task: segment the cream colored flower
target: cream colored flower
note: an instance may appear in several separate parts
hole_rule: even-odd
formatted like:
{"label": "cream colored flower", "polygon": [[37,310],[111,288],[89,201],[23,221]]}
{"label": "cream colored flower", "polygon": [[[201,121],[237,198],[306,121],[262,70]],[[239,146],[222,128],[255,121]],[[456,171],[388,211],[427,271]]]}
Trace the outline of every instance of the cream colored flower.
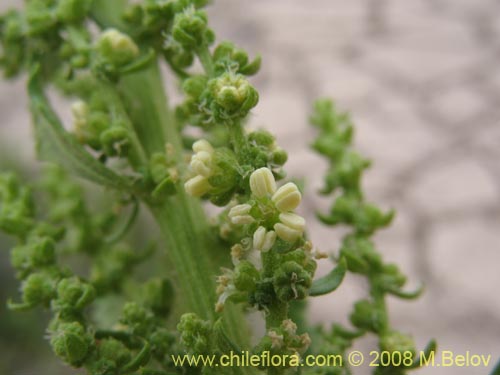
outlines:
{"label": "cream colored flower", "polygon": [[249,213],[252,207],[251,205],[247,204],[241,204],[235,206],[231,208],[228,214],[228,216],[231,222],[236,225],[243,225],[252,223],[255,220]]}
{"label": "cream colored flower", "polygon": [[304,231],[305,227],[305,219],[298,215],[293,213],[281,213],[279,216],[280,222],[274,225],[274,229],[277,235],[282,239],[288,242],[294,242],[301,237]]}
{"label": "cream colored flower", "polygon": [[281,187],[276,191],[272,197],[272,200],[279,211],[283,212],[292,211],[297,208],[301,201],[301,195],[297,187],[294,183],[290,182]]}
{"label": "cream colored flower", "polygon": [[269,195],[273,194],[276,190],[276,182],[274,177],[270,169],[264,167],[254,171],[250,177],[250,187],[253,194],[258,198],[262,198]]}
{"label": "cream colored flower", "polygon": [[253,236],[253,245],[254,249],[265,252],[269,251],[274,244],[276,239],[276,232],[272,231],[268,231],[261,225],[255,232]]}

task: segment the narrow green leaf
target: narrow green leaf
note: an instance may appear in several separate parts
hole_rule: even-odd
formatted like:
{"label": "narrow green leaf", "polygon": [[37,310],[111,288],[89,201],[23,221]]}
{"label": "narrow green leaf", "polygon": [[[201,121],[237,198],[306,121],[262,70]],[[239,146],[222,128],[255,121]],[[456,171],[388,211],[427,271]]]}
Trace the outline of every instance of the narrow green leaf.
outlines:
{"label": "narrow green leaf", "polygon": [[409,292],[398,289],[392,288],[387,289],[387,292],[400,298],[404,299],[408,299],[410,300],[418,298],[423,292],[426,289],[422,283],[416,290],[412,291]]}
{"label": "narrow green leaf", "polygon": [[30,106],[33,117],[38,156],[41,160],[53,162],[64,166],[71,172],[79,176],[106,187],[124,191],[131,191],[131,185],[130,181],[118,175],[98,161],[80,144],[65,130],[57,116],[52,109],[43,91],[39,76],[39,67],[37,66],[31,71],[28,87]]}
{"label": "narrow green leaf", "polygon": [[319,279],[314,281],[309,291],[309,296],[318,296],[322,295],[327,294],[336,290],[341,283],[344,277],[347,270],[347,264],[345,258],[341,258],[336,267],[327,275]]}
{"label": "narrow green leaf", "polygon": [[500,359],[499,361],[496,365],[491,374],[492,375],[500,375]]}
{"label": "narrow green leaf", "polygon": [[427,345],[424,350],[419,353],[421,353],[419,357],[415,358],[414,363],[408,367],[412,369],[417,368],[418,368],[425,364],[430,357],[431,359],[431,353],[435,353],[437,350],[437,343],[433,338]]}

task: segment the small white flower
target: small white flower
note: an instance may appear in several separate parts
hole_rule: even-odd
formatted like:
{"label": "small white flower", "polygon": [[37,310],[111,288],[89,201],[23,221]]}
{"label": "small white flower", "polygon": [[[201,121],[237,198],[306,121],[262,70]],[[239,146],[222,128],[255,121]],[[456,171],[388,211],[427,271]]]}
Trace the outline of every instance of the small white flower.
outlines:
{"label": "small white flower", "polygon": [[258,250],[264,252],[269,251],[274,244],[276,239],[276,232],[272,231],[266,231],[265,227],[260,226],[255,232],[253,236],[253,247]]}
{"label": "small white flower", "polygon": [[281,187],[276,191],[272,197],[272,201],[274,202],[277,209],[282,212],[293,211],[300,204],[301,200],[301,195],[297,187],[294,183],[290,182]]}
{"label": "small white flower", "polygon": [[209,183],[207,178],[200,175],[198,175],[185,182],[184,186],[186,192],[190,195],[194,197],[200,197],[204,195],[211,189],[211,185]]}
{"label": "small white flower", "polygon": [[304,231],[305,227],[305,220],[300,216],[296,214],[292,213],[281,213],[279,216],[280,222],[274,225],[274,229],[277,235],[282,239],[288,242],[294,242],[301,237]]}
{"label": "small white flower", "polygon": [[252,207],[251,205],[247,204],[241,204],[235,206],[231,208],[228,214],[228,216],[232,223],[236,225],[243,225],[253,223],[254,219],[249,213]]}
{"label": "small white flower", "polygon": [[266,196],[271,195],[276,191],[276,182],[274,177],[270,169],[264,167],[254,171],[250,177],[250,187],[253,194],[258,198],[262,198]]}

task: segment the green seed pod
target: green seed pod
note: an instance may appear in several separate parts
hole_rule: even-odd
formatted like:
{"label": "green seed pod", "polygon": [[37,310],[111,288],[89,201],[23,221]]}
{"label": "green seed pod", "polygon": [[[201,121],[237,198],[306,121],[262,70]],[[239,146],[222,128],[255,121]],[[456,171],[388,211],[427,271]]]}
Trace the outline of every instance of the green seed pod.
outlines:
{"label": "green seed pod", "polygon": [[175,41],[181,44],[184,48],[189,49],[197,48],[209,42],[211,38],[207,25],[207,17],[205,12],[195,10],[194,7],[189,7],[184,12],[179,13],[175,16],[172,31],[172,35]]}
{"label": "green seed pod", "polygon": [[391,331],[381,336],[379,343],[381,351],[387,351],[391,353],[398,352],[403,353],[408,352],[412,353],[411,358],[414,358],[416,353],[415,344],[411,336],[395,331]]}
{"label": "green seed pod", "polygon": [[344,239],[340,252],[341,257],[345,257],[347,261],[347,266],[350,271],[355,273],[366,274],[373,270],[381,270],[382,266],[382,258],[376,251],[373,243],[369,240],[367,238],[355,236],[349,236]]}
{"label": "green seed pod", "polygon": [[96,46],[96,50],[103,59],[114,66],[119,67],[127,64],[133,61],[139,54],[139,48],[129,36],[114,29],[108,29],[103,32],[99,38]]}
{"label": "green seed pod", "polygon": [[287,302],[293,300],[301,299],[305,298],[312,283],[312,279],[309,273],[304,268],[294,261],[287,261],[280,266],[276,272],[273,279],[274,279],[273,283],[276,294],[280,300]]}
{"label": "green seed pod", "polygon": [[383,313],[373,304],[367,300],[362,300],[355,303],[354,307],[354,311],[351,313],[350,318],[351,323],[356,327],[365,330],[371,331],[376,333],[379,332],[385,323],[383,319]]}
{"label": "green seed pod", "polygon": [[72,322],[70,323],[65,323],[59,324],[56,331],[51,336],[50,343],[55,354],[67,363],[78,368],[89,354],[93,341],[92,337],[86,332],[84,327],[79,322]]}
{"label": "green seed pod", "polygon": [[55,282],[53,278],[49,275],[45,273],[33,273],[22,283],[21,288],[23,296],[23,302],[27,305],[32,306],[41,305],[48,307],[51,301],[55,296]]}
{"label": "green seed pod", "polygon": [[260,275],[258,271],[253,264],[246,260],[242,260],[235,268],[234,279],[234,283],[237,289],[243,291],[249,292],[255,290],[256,282],[260,279]]}
{"label": "green seed pod", "polygon": [[156,315],[163,316],[167,316],[171,310],[173,306],[174,302],[174,291],[172,283],[167,279],[153,279],[146,283],[143,289],[143,294],[144,302],[145,306],[149,307]]}

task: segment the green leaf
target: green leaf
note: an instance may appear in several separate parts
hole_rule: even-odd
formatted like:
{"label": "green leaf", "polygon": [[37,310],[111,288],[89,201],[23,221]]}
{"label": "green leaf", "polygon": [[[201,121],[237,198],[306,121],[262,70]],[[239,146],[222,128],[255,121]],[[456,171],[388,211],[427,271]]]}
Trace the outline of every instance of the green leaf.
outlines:
{"label": "green leaf", "polygon": [[410,300],[418,298],[423,292],[426,289],[422,283],[416,290],[409,292],[394,288],[388,288],[386,291],[391,294],[403,299],[408,299]]}
{"label": "green leaf", "polygon": [[341,258],[336,267],[327,275],[319,279],[314,281],[309,291],[309,296],[318,296],[322,295],[327,294],[336,290],[341,283],[345,275],[347,268],[347,264],[345,259]]}
{"label": "green leaf", "polygon": [[34,124],[38,155],[41,160],[53,162],[57,164],[62,165],[71,172],[77,175],[100,185],[113,189],[130,192],[132,189],[132,183],[127,179],[118,175],[113,171],[105,166],[97,160],[65,130],[57,116],[54,112],[44,94],[39,75],[39,67],[38,65],[31,71],[28,87],[30,106],[32,112]]}
{"label": "green leaf", "polygon": [[415,358],[414,363],[408,367],[412,369],[421,367],[429,357],[431,353],[435,353],[437,350],[437,343],[433,338],[427,345],[424,350],[419,353],[421,353],[419,357]]}
{"label": "green leaf", "polygon": [[491,374],[492,375],[500,375],[500,359],[499,361],[496,365]]}

